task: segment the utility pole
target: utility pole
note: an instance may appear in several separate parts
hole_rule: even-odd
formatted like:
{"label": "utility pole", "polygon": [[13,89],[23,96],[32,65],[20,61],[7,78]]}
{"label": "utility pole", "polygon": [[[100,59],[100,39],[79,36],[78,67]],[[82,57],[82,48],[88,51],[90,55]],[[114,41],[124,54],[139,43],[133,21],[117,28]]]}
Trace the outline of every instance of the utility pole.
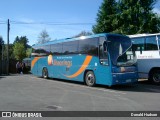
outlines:
{"label": "utility pole", "polygon": [[7,73],[9,76],[9,36],[10,26],[10,22],[8,18],[7,27]]}
{"label": "utility pole", "polygon": [[3,65],[2,65],[4,61],[3,60],[3,47],[4,45],[2,43],[2,56],[1,54],[2,58],[1,56],[2,59],[0,65],[1,63],[1,74],[3,74]]}

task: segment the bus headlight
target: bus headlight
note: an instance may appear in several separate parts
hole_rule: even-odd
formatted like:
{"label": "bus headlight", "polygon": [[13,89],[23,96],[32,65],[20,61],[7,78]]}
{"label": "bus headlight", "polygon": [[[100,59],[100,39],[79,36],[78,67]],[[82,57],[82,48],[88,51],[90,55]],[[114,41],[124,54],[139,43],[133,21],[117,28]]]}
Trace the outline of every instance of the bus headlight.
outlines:
{"label": "bus headlight", "polygon": [[123,67],[121,67],[120,70],[121,72],[125,72],[125,68]]}

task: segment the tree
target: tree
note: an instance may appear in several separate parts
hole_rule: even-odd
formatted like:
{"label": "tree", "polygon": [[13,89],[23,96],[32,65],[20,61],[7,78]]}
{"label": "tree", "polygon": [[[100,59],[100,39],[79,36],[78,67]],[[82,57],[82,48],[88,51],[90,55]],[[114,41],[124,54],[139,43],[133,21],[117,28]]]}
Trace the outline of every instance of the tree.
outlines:
{"label": "tree", "polygon": [[[0,56],[2,55],[2,47],[4,44],[3,38],[0,36]],[[0,58],[1,58],[2,57],[0,57]]]}
{"label": "tree", "polygon": [[121,3],[119,5],[120,11],[121,11],[119,15],[119,19],[120,21],[119,26],[118,28],[120,33],[125,34],[129,34],[146,33],[155,33],[159,31],[159,28],[157,27],[158,23],[158,16],[154,13],[153,12],[153,5],[155,4],[156,0],[129,0],[131,1],[125,0],[121,0]]}
{"label": "tree", "polygon": [[20,40],[19,36],[17,36],[14,41],[13,44],[14,44],[20,41]]}
{"label": "tree", "polygon": [[28,38],[25,36],[20,36],[22,37],[17,36],[14,41],[13,43],[13,47],[9,48],[13,50],[11,51],[10,56],[12,56],[11,59],[21,60],[27,56],[28,58],[29,54],[30,54],[28,49],[31,49],[31,46],[28,45]]}
{"label": "tree", "polygon": [[18,60],[22,60],[26,57],[26,53],[24,44],[22,43],[17,42],[17,43],[14,44],[13,51],[14,55],[17,61]]}
{"label": "tree", "polygon": [[[13,44],[9,44],[9,59],[15,59],[15,57],[13,53]],[[3,59],[6,60],[7,58],[7,45],[4,45],[3,50]]]}
{"label": "tree", "polygon": [[103,0],[103,2],[99,9],[97,16],[97,20],[95,21],[97,21],[96,25],[93,26],[93,30],[91,30],[95,33],[101,33],[108,32],[106,33],[114,31],[115,27],[115,25],[113,25],[117,22],[112,20],[115,20],[117,12],[117,4],[115,0]]}
{"label": "tree", "polygon": [[32,50],[32,48],[28,48],[26,51],[26,57],[29,57],[30,58]]}
{"label": "tree", "polygon": [[[153,6],[156,2],[156,0],[113,0],[104,0],[104,1],[101,6],[97,15],[98,16],[96,25],[93,26],[93,31],[94,33],[109,32],[124,34],[128,34],[147,33],[155,33],[160,31],[160,26],[159,28],[160,21],[160,17],[154,13],[153,12]],[[116,5],[116,9],[115,7]]]}
{"label": "tree", "polygon": [[0,36],[0,52],[2,49],[2,45],[4,45],[4,42],[2,36]]}
{"label": "tree", "polygon": [[49,36],[49,35],[46,30],[42,30],[42,31],[38,37],[38,43],[40,44],[50,41],[51,39]]}
{"label": "tree", "polygon": [[15,42],[14,40],[13,44],[18,43],[22,43],[24,45],[25,49],[26,51],[28,47],[29,48],[31,47],[28,45],[28,41],[29,42],[27,37],[25,36],[18,37],[18,35],[15,39]]}
{"label": "tree", "polygon": [[80,37],[81,36],[85,36],[92,35],[92,33],[91,32],[81,31],[80,33],[72,37],[73,38]]}

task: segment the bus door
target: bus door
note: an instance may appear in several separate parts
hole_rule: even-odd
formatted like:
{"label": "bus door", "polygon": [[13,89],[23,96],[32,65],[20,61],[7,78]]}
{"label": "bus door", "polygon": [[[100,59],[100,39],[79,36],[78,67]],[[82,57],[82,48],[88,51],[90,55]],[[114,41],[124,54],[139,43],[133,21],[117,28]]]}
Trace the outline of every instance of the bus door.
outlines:
{"label": "bus door", "polygon": [[159,56],[160,54],[160,35],[157,35],[156,38],[158,48],[159,52]]}
{"label": "bus door", "polygon": [[99,77],[97,78],[101,78],[99,80],[97,79],[96,78],[97,82],[97,83],[110,85],[111,83],[111,78],[112,80],[111,73],[111,67],[109,63],[109,58],[107,48],[107,44],[106,39],[105,37],[101,37],[99,40],[99,59],[100,65],[97,69],[98,75]]}

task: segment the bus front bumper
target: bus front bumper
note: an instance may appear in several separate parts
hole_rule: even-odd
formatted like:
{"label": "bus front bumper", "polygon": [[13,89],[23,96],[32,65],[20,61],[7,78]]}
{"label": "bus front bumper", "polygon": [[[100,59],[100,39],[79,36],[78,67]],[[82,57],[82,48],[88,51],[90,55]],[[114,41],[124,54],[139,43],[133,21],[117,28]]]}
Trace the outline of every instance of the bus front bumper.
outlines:
{"label": "bus front bumper", "polygon": [[130,72],[126,73],[114,73],[112,74],[113,78],[112,84],[114,85],[119,84],[127,84],[131,83],[138,82],[138,73],[136,72]]}

